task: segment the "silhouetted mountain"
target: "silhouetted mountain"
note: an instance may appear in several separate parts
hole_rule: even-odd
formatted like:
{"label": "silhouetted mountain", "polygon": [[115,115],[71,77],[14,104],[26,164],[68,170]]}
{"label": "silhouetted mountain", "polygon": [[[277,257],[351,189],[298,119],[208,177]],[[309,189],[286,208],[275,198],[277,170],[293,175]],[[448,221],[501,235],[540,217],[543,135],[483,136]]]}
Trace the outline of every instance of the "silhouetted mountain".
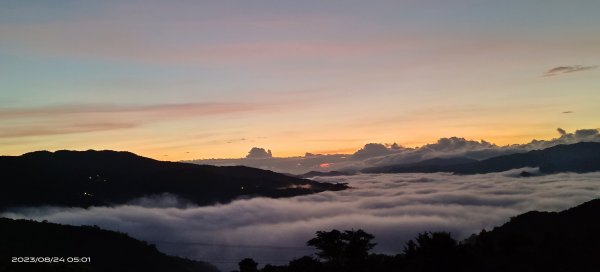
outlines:
{"label": "silhouetted mountain", "polygon": [[369,173],[393,173],[416,172],[440,172],[450,166],[474,163],[479,162],[473,159],[461,157],[457,157],[455,158],[434,158],[421,161],[415,163],[392,165],[377,167],[366,168],[362,170],[362,172]]}
{"label": "silhouetted mountain", "polygon": [[500,156],[480,161],[449,164],[444,161],[444,164],[409,164],[378,167],[364,169],[363,172],[370,173],[381,173],[432,172],[452,172],[458,174],[479,174],[505,171],[518,168],[531,167],[538,167],[542,173],[570,172],[582,173],[587,172],[600,171],[600,143],[588,142],[583,142],[569,145],[559,145],[541,150],[537,150],[521,153]]}
{"label": "silhouetted mountain", "polygon": [[512,218],[509,222],[488,232],[484,231],[466,240],[463,246],[470,253],[473,265],[489,271],[596,271],[600,265],[600,207],[600,199],[596,199],[561,212],[540,212],[536,211],[528,212]]}
{"label": "silhouetted mountain", "polygon": [[217,202],[226,202],[241,197],[255,196],[284,197],[306,194],[328,190],[341,190],[347,187],[342,184],[330,184],[295,178],[269,171],[240,166],[222,167],[184,163],[159,161],[143,157],[127,152],[103,151],[59,151],[53,152],[39,151],[17,156],[0,156],[0,181],[2,185],[0,192],[0,208],[11,206],[23,206],[52,205],[85,207],[95,205],[108,205],[124,203],[133,199],[145,196],[167,193],[173,194],[197,204],[209,204]]}
{"label": "silhouetted mountain", "polygon": [[[172,256],[166,255],[158,251],[155,246],[132,238],[125,234],[101,229],[89,226],[72,226],[26,220],[14,220],[0,217],[0,271],[28,271],[66,271],[73,272],[77,271],[94,272],[106,271],[183,272],[215,272],[219,270],[210,264]],[[13,257],[56,257],[57,263],[35,263],[13,262]],[[86,262],[73,263],[73,256]],[[18,259],[15,261],[24,261],[24,259]]]}
{"label": "silhouetted mountain", "polygon": [[312,171],[299,175],[292,175],[299,178],[311,178],[319,176],[323,176],[327,177],[332,176],[343,176],[354,175],[354,173],[338,171],[330,171],[326,172],[318,171]]}

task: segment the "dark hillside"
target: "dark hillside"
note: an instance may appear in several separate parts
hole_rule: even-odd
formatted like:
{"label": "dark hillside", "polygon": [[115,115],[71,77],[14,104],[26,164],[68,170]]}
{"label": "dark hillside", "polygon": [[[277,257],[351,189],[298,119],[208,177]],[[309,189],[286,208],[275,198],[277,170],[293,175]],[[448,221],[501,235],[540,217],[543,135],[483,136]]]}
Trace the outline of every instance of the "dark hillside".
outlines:
{"label": "dark hillside", "polygon": [[240,166],[224,167],[160,161],[138,156],[128,152],[102,151],[59,151],[53,152],[39,151],[17,156],[0,156],[0,180],[2,188],[0,192],[0,207],[49,205],[85,207],[95,205],[108,205],[124,203],[134,198],[165,193],[170,193],[186,199],[196,204],[202,205],[218,202],[227,202],[239,197],[250,196],[283,197],[306,194],[328,190],[338,190],[345,189],[345,185],[322,183],[288,176],[269,171]]}
{"label": "dark hillside", "polygon": [[[206,263],[166,255],[160,252],[152,245],[134,239],[122,233],[104,230],[95,227],[85,226],[81,227],[38,222],[26,220],[14,220],[0,217],[0,271],[26,272],[31,271],[84,271],[89,272],[104,271],[185,272],[214,272],[219,271],[213,266]],[[24,263],[22,258],[15,260],[20,262],[12,262],[13,257],[56,257],[56,263]],[[77,257],[85,262],[74,263],[69,257]]]}

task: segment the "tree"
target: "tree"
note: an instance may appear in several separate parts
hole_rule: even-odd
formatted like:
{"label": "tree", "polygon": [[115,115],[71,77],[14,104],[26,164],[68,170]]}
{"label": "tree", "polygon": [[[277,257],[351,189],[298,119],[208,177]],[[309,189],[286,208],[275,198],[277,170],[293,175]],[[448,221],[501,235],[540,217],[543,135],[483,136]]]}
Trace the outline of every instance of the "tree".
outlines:
{"label": "tree", "polygon": [[457,271],[459,263],[458,258],[458,242],[452,238],[450,233],[446,232],[427,232],[418,234],[416,240],[416,244],[412,239],[407,243],[404,250],[404,255],[408,265],[412,270],[423,271]]}
{"label": "tree", "polygon": [[344,248],[346,246],[346,242],[343,241],[342,234],[339,230],[334,229],[328,232],[326,231],[316,231],[316,237],[308,241],[307,244],[308,246],[312,246],[320,250],[316,255],[328,262],[333,263],[340,262],[343,256]]}
{"label": "tree", "polygon": [[374,236],[361,230],[347,230],[343,232],[335,229],[330,231],[320,231],[316,232],[316,237],[308,241],[307,245],[315,247],[320,251],[316,255],[327,262],[325,263],[334,269],[349,270],[360,270],[360,266],[365,260],[369,254],[369,252],[376,244],[371,242]]}
{"label": "tree", "polygon": [[348,242],[345,249],[345,255],[351,260],[363,260],[369,255],[369,251],[377,244],[370,241],[374,239],[374,236],[359,229],[360,230],[354,231],[345,231],[343,235],[343,239]]}
{"label": "tree", "polygon": [[322,263],[320,262],[316,259],[312,257],[308,256],[303,256],[303,257],[296,259],[293,260],[289,262],[288,271],[291,272],[315,272],[322,271]]}
{"label": "tree", "polygon": [[258,272],[257,265],[259,264],[252,259],[250,258],[246,258],[244,259],[238,263],[239,265],[240,272]]}

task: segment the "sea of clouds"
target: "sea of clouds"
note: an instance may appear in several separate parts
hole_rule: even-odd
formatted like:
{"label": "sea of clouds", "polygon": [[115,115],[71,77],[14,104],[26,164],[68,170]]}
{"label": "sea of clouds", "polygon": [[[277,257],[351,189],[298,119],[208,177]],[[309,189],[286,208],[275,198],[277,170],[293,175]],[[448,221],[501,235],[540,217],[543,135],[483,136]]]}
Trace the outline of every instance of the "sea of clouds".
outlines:
{"label": "sea of clouds", "polygon": [[[425,231],[449,231],[457,238],[462,239],[483,229],[503,224],[511,217],[530,210],[557,211],[572,207],[600,196],[600,172],[583,174],[565,173],[525,178],[519,177],[520,169],[507,172],[464,176],[445,173],[419,174],[363,174],[352,176],[322,177],[317,180],[329,182],[347,182],[353,189],[280,199],[258,198],[238,200],[228,204],[198,207],[189,204],[171,195],[155,196],[134,201],[127,205],[113,207],[73,208],[61,208],[53,207],[12,209],[0,215],[4,217],[34,219],[74,225],[96,225],[106,229],[122,231],[136,238],[156,244],[159,249],[166,253],[212,262],[224,271],[235,269],[239,260],[246,257],[252,257],[260,263],[283,264],[292,258],[315,253],[304,245],[318,230],[345,229],[362,229],[375,235],[377,244],[374,251],[384,253],[400,253],[406,241],[415,237],[417,233]],[[534,173],[536,169],[525,169]]]}

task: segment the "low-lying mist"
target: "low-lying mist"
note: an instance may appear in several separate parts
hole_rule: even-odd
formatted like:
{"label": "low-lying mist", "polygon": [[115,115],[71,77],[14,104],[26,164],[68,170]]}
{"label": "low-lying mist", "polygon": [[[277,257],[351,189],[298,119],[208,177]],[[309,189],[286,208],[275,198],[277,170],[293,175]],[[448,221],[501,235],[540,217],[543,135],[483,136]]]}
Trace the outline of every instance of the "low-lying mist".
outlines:
{"label": "low-lying mist", "polygon": [[365,174],[350,176],[318,178],[319,181],[347,182],[353,189],[282,199],[257,198],[238,200],[228,204],[201,207],[193,206],[171,195],[144,198],[127,205],[113,207],[73,208],[61,208],[53,207],[12,209],[0,215],[4,217],[24,218],[76,225],[97,225],[103,228],[125,232],[136,238],[154,243],[163,252],[214,263],[225,271],[233,270],[242,258],[251,257],[260,263],[283,264],[292,258],[314,253],[304,245],[318,230],[343,229],[362,229],[375,235],[378,244],[373,251],[384,253],[396,253],[402,251],[405,242],[423,231],[451,231],[454,237],[461,239],[481,230],[502,224],[511,217],[530,210],[556,211],[565,209],[600,196],[600,172],[584,174],[567,173],[521,178],[518,174],[521,170],[508,172],[478,175],[460,176],[443,173],[425,174]]}

